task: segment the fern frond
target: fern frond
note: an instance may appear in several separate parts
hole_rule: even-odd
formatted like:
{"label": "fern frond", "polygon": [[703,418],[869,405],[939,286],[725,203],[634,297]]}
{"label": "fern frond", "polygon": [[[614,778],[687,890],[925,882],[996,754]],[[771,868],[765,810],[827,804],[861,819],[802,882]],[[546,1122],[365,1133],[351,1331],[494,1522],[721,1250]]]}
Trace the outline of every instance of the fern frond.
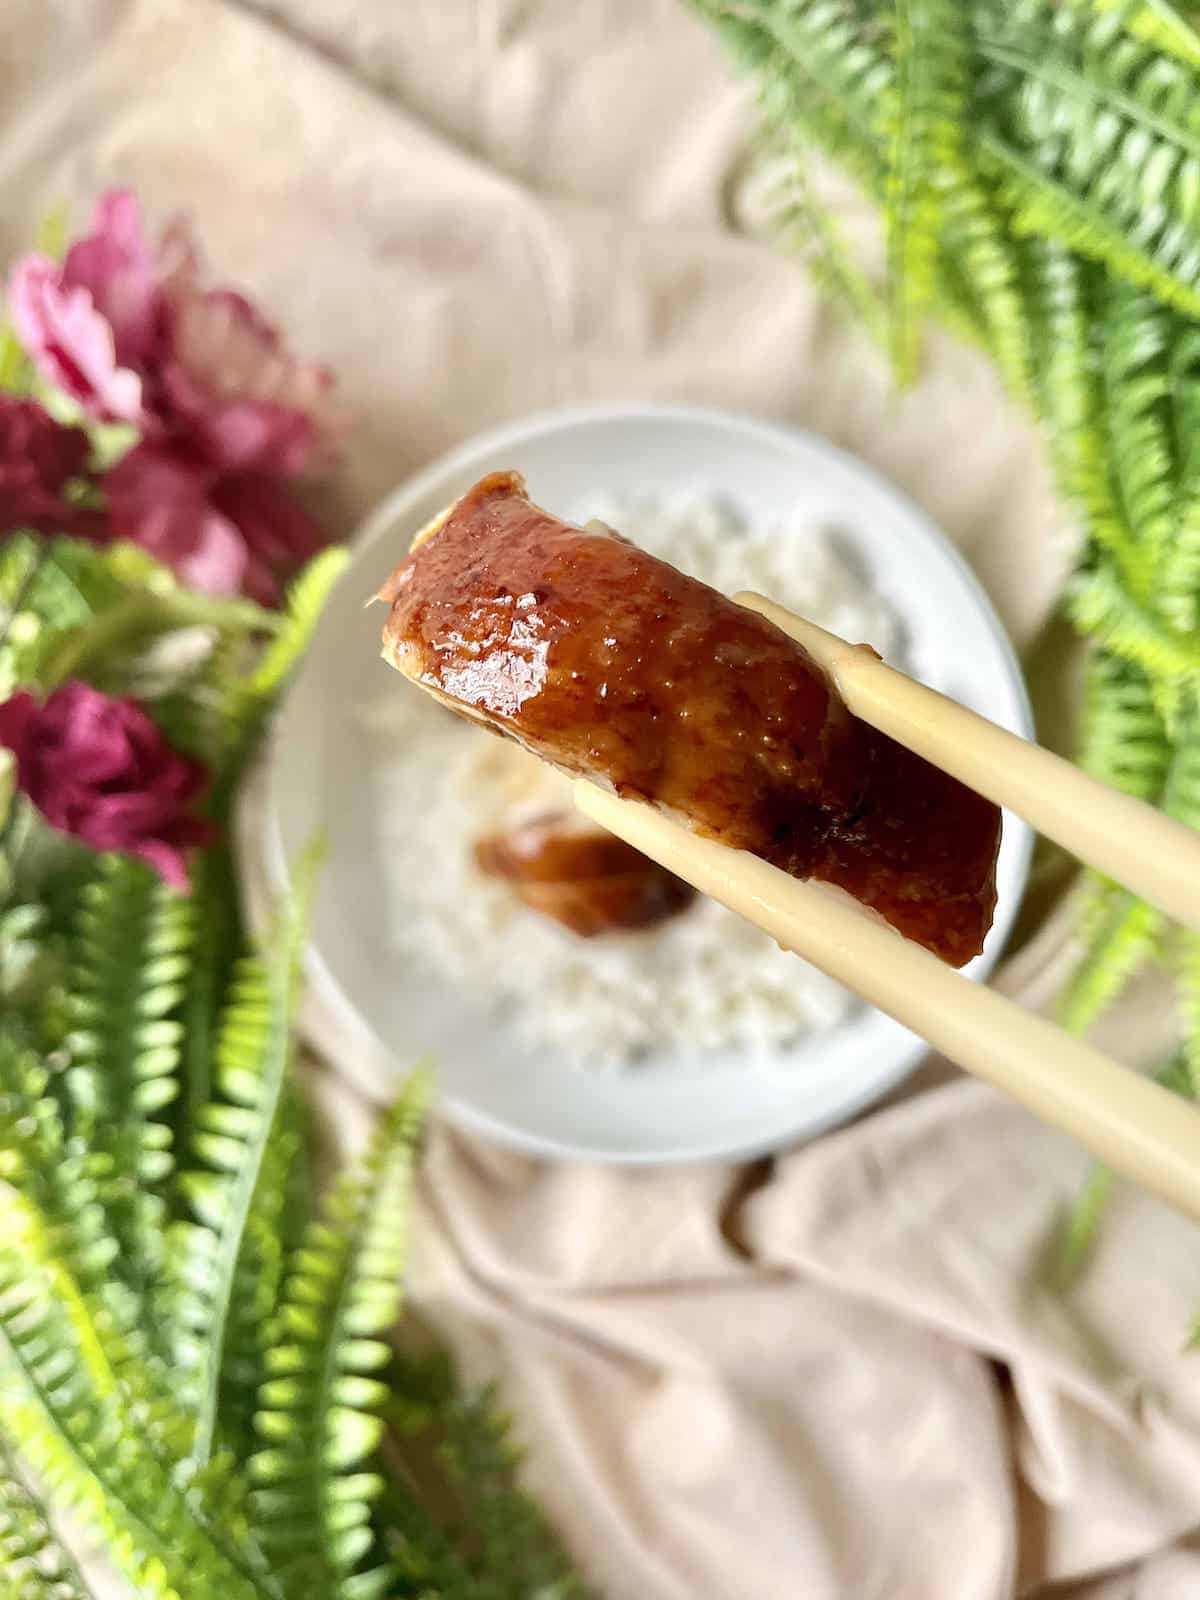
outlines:
{"label": "fern frond", "polygon": [[0,1600],[90,1600],[91,1592],[87,1589],[74,1562],[52,1528],[44,1510],[19,1475],[7,1450],[0,1440]]}
{"label": "fern frond", "polygon": [[[555,1533],[520,1482],[521,1454],[513,1439],[511,1420],[498,1406],[494,1388],[463,1390],[458,1384],[451,1361],[442,1349],[418,1354],[396,1352],[388,1372],[392,1394],[388,1409],[391,1453],[398,1457],[406,1481],[419,1482],[440,1514],[440,1526],[432,1525],[420,1501],[389,1483],[381,1494],[380,1515],[384,1538],[402,1572],[423,1594],[422,1583],[451,1594],[475,1594],[475,1588],[462,1585],[462,1568],[491,1595],[517,1600],[533,1595],[563,1600],[583,1600],[590,1593]],[[441,1473],[432,1479],[429,1468],[435,1462]]]}
{"label": "fern frond", "polygon": [[1130,594],[1110,568],[1102,567],[1081,576],[1068,595],[1069,612],[1080,630],[1095,637],[1108,652],[1141,667],[1149,676],[1194,678],[1200,671],[1200,642],[1174,633]]}
{"label": "fern frond", "polygon": [[1111,1199],[1116,1175],[1107,1167],[1096,1163],[1090,1170],[1068,1216],[1055,1263],[1056,1287],[1064,1290],[1078,1279],[1091,1256],[1094,1249],[1103,1215]]}
{"label": "fern frond", "polygon": [[888,168],[885,195],[885,230],[887,235],[891,348],[898,381],[904,385],[916,373],[920,319],[933,299],[944,191],[963,168],[962,132],[966,119],[968,45],[964,8],[954,0],[896,0],[894,68],[887,98]]}
{"label": "fern frond", "polygon": [[334,545],[317,554],[291,583],[274,633],[250,672],[227,679],[216,709],[217,725],[223,730],[225,752],[217,782],[218,791],[227,791],[235,781],[286,681],[303,656],[332,589],[345,570],[351,556],[345,546]]}
{"label": "fern frond", "polygon": [[96,1339],[131,1411],[136,1414],[148,1446],[169,1459],[181,1453],[190,1437],[190,1425],[173,1400],[143,1302],[116,1268],[122,1248],[109,1228],[109,1212],[104,1203],[110,1168],[105,1164],[96,1178],[97,1161],[83,1142],[66,1138],[59,1103],[48,1091],[50,1072],[9,1034],[0,1034],[0,1168],[6,1181],[36,1213],[65,1270],[71,1274],[92,1322]]}
{"label": "fern frond", "polygon": [[[49,919],[42,904],[17,901],[0,910],[0,1014],[26,1008],[49,983],[54,960],[51,950],[52,937]],[[6,859],[0,868],[0,905],[13,898],[9,893],[12,868]],[[4,829],[5,841],[11,848],[17,841]]]}
{"label": "fern frond", "polygon": [[234,1447],[244,1462],[258,1445],[253,1421],[271,1350],[276,1346],[276,1326],[288,1262],[301,1243],[309,1193],[302,1110],[295,1091],[289,1088],[283,1094],[264,1154],[255,1202],[248,1212],[230,1300],[225,1366],[221,1384],[220,1415],[222,1434]]}
{"label": "fern frond", "polygon": [[1157,603],[1166,622],[1179,633],[1191,634],[1200,629],[1200,330],[1177,319],[1170,338],[1169,376],[1172,420],[1178,469],[1171,515],[1171,536],[1162,557],[1157,587]]}
{"label": "fern frond", "polygon": [[1120,891],[1114,898],[1110,909],[1089,942],[1060,1002],[1059,1018],[1064,1028],[1077,1033],[1083,1032],[1116,997],[1128,981],[1152,955],[1164,930],[1165,920],[1160,912],[1126,891]]}
{"label": "fern frond", "polygon": [[1149,295],[1124,283],[1106,283],[1102,300],[1102,362],[1109,455],[1126,522],[1138,543],[1137,559],[1123,575],[1134,595],[1145,602],[1154,594],[1156,577],[1171,534],[1176,473],[1171,422],[1167,352],[1173,321]]}
{"label": "fern frond", "polygon": [[1180,507],[1174,524],[1170,546],[1165,557],[1157,597],[1158,606],[1169,626],[1182,635],[1195,635],[1200,629],[1200,480]]}
{"label": "fern frond", "polygon": [[1035,393],[1037,408],[1047,431],[1060,488],[1085,513],[1090,537],[1107,552],[1121,573],[1138,573],[1144,562],[1117,496],[1110,470],[1098,372],[1100,355],[1093,332],[1098,294],[1094,270],[1056,242],[1031,239],[1023,245],[1026,285],[1040,352]]}
{"label": "fern frond", "polygon": [[137,1413],[126,1410],[120,1379],[106,1359],[104,1344],[76,1282],[59,1259],[37,1212],[8,1185],[0,1180],[0,1430],[18,1442],[23,1459],[56,1502],[101,1536],[114,1562],[141,1595],[196,1600],[218,1592],[234,1600],[269,1600],[270,1591],[262,1589],[235,1559],[217,1545],[195,1515],[164,1464],[145,1445]]}
{"label": "fern frond", "polygon": [[488,1389],[455,1397],[443,1412],[441,1422],[446,1438],[439,1455],[479,1542],[478,1570],[505,1596],[545,1595],[557,1600],[584,1600],[586,1589],[539,1508],[519,1484],[520,1453],[512,1439],[511,1419],[498,1408],[494,1391]]}
{"label": "fern frond", "polygon": [[1161,299],[1193,313],[1200,304],[1200,120],[1196,116],[1192,73],[1183,64],[1147,48],[1104,17],[1091,21],[1048,0],[1017,0],[1013,3],[980,8],[975,46],[992,71],[979,147],[983,159],[1001,174],[1017,228],[1057,239],[1106,263],[1116,274],[1153,290]]}
{"label": "fern frond", "polygon": [[1165,725],[1156,708],[1152,681],[1141,668],[1098,647],[1089,654],[1086,672],[1080,763],[1092,776],[1137,798],[1156,804],[1161,797],[1171,763],[1172,747]]}
{"label": "fern frond", "polygon": [[882,197],[885,173],[882,106],[891,81],[893,68],[875,33],[867,27],[852,0],[795,0],[783,7],[766,0],[690,0],[697,10],[712,21],[737,60],[761,73],[763,112],[769,124],[793,135],[799,128],[852,172],[873,196]]}
{"label": "fern frond", "polygon": [[1167,0],[1088,0],[1091,6],[1098,14],[1114,16],[1133,36],[1156,49],[1178,58],[1192,67],[1200,67],[1200,38],[1191,21],[1186,18]]}
{"label": "fern frond", "polygon": [[109,1232],[89,1161],[79,1145],[67,1140],[58,1101],[48,1091],[50,1073],[34,1053],[7,1031],[0,1034],[0,1168],[6,1181],[36,1206],[50,1228],[66,1263],[83,1287],[108,1293],[110,1315],[119,1303],[123,1309],[114,1319],[120,1326],[131,1323],[136,1310],[110,1268],[121,1247]]}
{"label": "fern frond", "polygon": [[180,1184],[194,1218],[173,1230],[173,1270],[177,1282],[175,1334],[179,1382],[195,1409],[196,1423],[192,1460],[199,1469],[211,1458],[220,1400],[230,1355],[231,1308],[241,1251],[252,1213],[275,1202],[263,1189],[264,1161],[278,1119],[292,1053],[291,1021],[299,985],[299,965],[321,849],[313,845],[297,864],[290,896],[258,953],[238,961],[217,1044],[216,1098],[201,1113],[191,1143],[199,1166],[181,1176]]}
{"label": "fern frond", "polygon": [[1093,198],[1077,196],[1066,183],[1045,173],[1036,162],[986,128],[980,135],[981,146],[1011,213],[1016,233],[1053,238],[1085,256],[1104,262],[1115,274],[1156,294],[1162,301],[1194,317],[1200,314],[1200,239],[1180,238],[1176,229],[1152,249],[1130,238],[1125,226],[1112,218]]}
{"label": "fern frond", "polygon": [[414,1075],[378,1131],[360,1170],[352,1170],[335,1184],[320,1220],[309,1228],[287,1280],[280,1320],[280,1344],[267,1358],[273,1375],[263,1386],[257,1425],[265,1447],[252,1459],[251,1471],[260,1484],[261,1536],[266,1547],[281,1550],[298,1595],[319,1592],[336,1600],[354,1600],[367,1576],[354,1570],[373,1547],[369,1508],[380,1487],[376,1475],[357,1470],[383,1434],[377,1411],[388,1396],[387,1386],[368,1375],[387,1362],[390,1349],[377,1338],[394,1319],[399,1302],[412,1152],[421,1125],[428,1089],[424,1074]]}
{"label": "fern frond", "polygon": [[1200,829],[1200,691],[1194,689],[1182,699],[1170,765],[1163,787],[1162,806],[1168,814],[1191,828]]}
{"label": "fern frond", "polygon": [[196,854],[191,865],[191,894],[188,906],[192,924],[191,960],[184,978],[179,1014],[183,1030],[180,1069],[182,1088],[178,1120],[184,1128],[196,1127],[202,1109],[213,1097],[212,1077],[221,1004],[227,993],[237,955],[244,947],[244,935],[232,852],[227,837],[222,834],[210,848]]}
{"label": "fern frond", "polygon": [[855,258],[835,218],[816,196],[808,170],[808,153],[794,141],[781,158],[783,169],[766,197],[771,207],[769,228],[774,241],[804,262],[812,278],[832,301],[844,307],[879,343],[885,342],[887,318],[885,303]]}
{"label": "fern frond", "polygon": [[112,1231],[122,1248],[117,1267],[131,1287],[143,1298],[162,1270],[166,1204],[162,1190],[173,1168],[171,1131],[162,1114],[177,1095],[181,1027],[176,1015],[194,925],[187,900],[172,893],[145,864],[118,855],[100,858],[94,879],[83,892],[73,959],[67,978],[72,1028],[67,1041],[71,1066],[67,1077],[74,1111],[72,1134],[87,1144],[97,1165],[104,1163],[111,1175],[104,1194]]}
{"label": "fern frond", "polygon": [[[381,1487],[375,1513],[381,1526],[381,1542],[390,1570],[384,1569],[384,1579],[401,1583],[403,1594],[436,1595],[441,1600],[472,1600],[479,1588],[466,1556],[455,1547],[453,1540],[421,1500],[389,1475]],[[371,1591],[355,1600],[374,1600]]]}
{"label": "fern frond", "polygon": [[956,304],[965,297],[974,305],[978,335],[993,355],[1011,392],[1020,399],[1033,397],[1033,337],[1030,314],[1021,286],[1022,262],[994,188],[965,161],[945,167],[942,177],[942,206],[941,253],[938,266],[943,289]]}

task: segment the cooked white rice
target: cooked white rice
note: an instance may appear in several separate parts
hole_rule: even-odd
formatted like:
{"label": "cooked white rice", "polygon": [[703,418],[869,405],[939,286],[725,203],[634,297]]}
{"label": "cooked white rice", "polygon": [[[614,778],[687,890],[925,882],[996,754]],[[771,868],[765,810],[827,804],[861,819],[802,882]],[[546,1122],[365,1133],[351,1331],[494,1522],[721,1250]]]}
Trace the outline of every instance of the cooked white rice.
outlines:
{"label": "cooked white rice", "polygon": [[[493,998],[496,1010],[533,1044],[588,1064],[628,1064],[740,1045],[757,1054],[779,1051],[811,1031],[830,1028],[845,1018],[856,1003],[845,990],[712,901],[698,899],[685,913],[655,929],[582,940],[523,906],[504,886],[479,875],[472,858],[472,841],[502,824],[515,802],[566,792],[565,782],[516,746],[475,731],[416,691],[397,684],[395,693],[371,711],[372,733],[397,754],[382,772],[376,804],[395,959],[438,979]],[[757,589],[851,640],[869,642],[894,661],[901,643],[897,619],[835,535],[796,516],[753,528],[717,497],[694,497],[676,501],[610,501],[585,508],[673,564],[722,590]]]}

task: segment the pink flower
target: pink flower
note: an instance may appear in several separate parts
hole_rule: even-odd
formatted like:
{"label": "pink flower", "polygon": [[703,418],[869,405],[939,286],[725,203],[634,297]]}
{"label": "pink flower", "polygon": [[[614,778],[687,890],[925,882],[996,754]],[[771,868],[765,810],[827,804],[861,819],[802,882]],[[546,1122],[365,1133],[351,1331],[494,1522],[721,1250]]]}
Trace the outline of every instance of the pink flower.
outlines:
{"label": "pink flower", "polygon": [[151,437],[183,438],[215,467],[291,474],[331,460],[343,426],[328,402],[332,379],[326,369],[294,359],[276,330],[236,291],[200,288],[196,250],[186,225],[178,220],[165,231],[157,251],[145,240],[136,199],[129,191],[112,191],[99,202],[90,234],[72,246],[61,265],[35,254],[18,261],[10,282],[10,301],[16,333],[44,376],[74,397],[93,418],[134,421]]}
{"label": "pink flower", "polygon": [[142,235],[136,199],[126,191],[113,191],[101,198],[93,218],[93,232],[72,246],[61,265],[47,257],[31,253],[17,262],[10,278],[9,299],[14,329],[41,374],[99,420],[144,421],[143,377],[159,355],[162,342],[162,296],[155,277],[153,255]]}
{"label": "pink flower", "polygon": [[37,402],[0,393],[0,536],[21,527],[47,533],[66,532],[98,540],[108,536],[103,516],[71,504],[63,498],[64,484],[84,473],[91,446],[82,429],[60,425]]}
{"label": "pink flower", "polygon": [[0,705],[0,743],[15,753],[18,785],[51,825],[101,851],[118,851],[144,859],[171,887],[185,891],[189,887],[183,852],[189,847],[211,843],[215,833],[212,824],[192,811],[208,780],[204,767],[177,754],[135,700],[109,697],[75,679],[57,688],[42,705],[22,690]]}
{"label": "pink flower", "polygon": [[281,581],[327,542],[323,532],[278,479],[258,470],[220,472],[203,456],[181,445],[145,442],[133,448],[102,480],[108,501],[110,523],[115,533],[139,544],[194,586],[214,593],[244,592],[265,605],[278,600]]}
{"label": "pink flower", "polygon": [[342,425],[327,401],[333,378],[325,368],[296,361],[284,348],[280,335],[241,295],[229,290],[198,290],[188,272],[176,275],[167,288],[171,333],[170,348],[161,373],[167,411],[214,462],[226,467],[290,475],[330,462]]}

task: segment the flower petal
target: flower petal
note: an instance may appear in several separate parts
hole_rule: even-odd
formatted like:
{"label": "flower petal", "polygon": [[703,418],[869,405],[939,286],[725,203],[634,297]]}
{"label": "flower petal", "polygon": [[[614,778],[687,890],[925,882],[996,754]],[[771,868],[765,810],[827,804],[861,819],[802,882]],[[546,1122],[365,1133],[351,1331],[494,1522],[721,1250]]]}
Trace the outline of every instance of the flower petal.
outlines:
{"label": "flower petal", "polygon": [[108,498],[110,522],[118,534],[142,546],[194,586],[213,593],[236,593],[242,582],[247,563],[246,546],[236,526],[209,503],[208,495],[212,471],[184,450],[164,443],[144,442],[136,446],[104,476],[103,485]]}
{"label": "flower petal", "polygon": [[162,295],[157,279],[155,255],[143,233],[138,202],[132,191],[120,189],[107,192],[97,205],[92,222],[92,232],[72,246],[63,261],[62,280],[66,289],[81,288],[87,290],[97,311],[104,317],[112,330],[117,358],[122,365],[137,366],[145,362],[160,339],[162,323]]}
{"label": "flower petal", "polygon": [[18,785],[50,824],[99,850],[116,850],[145,859],[172,886],[187,888],[183,850],[212,841],[213,824],[192,810],[208,780],[204,767],[176,753],[136,700],[108,696],[75,679],[57,688],[41,706],[25,691],[0,704],[0,739],[18,752]]}
{"label": "flower petal", "polygon": [[139,422],[143,418],[141,380],[136,372],[117,364],[112,327],[95,308],[90,291],[83,287],[67,287],[60,266],[48,258],[34,254],[21,258],[14,267],[9,281],[9,304],[15,333],[42,375],[77,401],[93,418]]}
{"label": "flower petal", "polygon": [[324,368],[296,360],[286,349],[280,335],[241,294],[228,290],[198,291],[188,278],[176,279],[170,290],[170,355],[163,369],[164,388],[176,413],[201,434],[215,463],[236,470],[252,468],[292,474],[333,458],[345,424],[327,401],[332,379]]}

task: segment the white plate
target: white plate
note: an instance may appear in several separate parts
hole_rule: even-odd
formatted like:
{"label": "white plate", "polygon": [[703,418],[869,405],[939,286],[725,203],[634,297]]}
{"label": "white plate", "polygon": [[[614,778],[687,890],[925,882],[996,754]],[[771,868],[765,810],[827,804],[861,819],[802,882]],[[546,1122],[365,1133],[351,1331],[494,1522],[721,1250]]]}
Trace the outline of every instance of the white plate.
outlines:
{"label": "white plate", "polygon": [[[411,691],[378,657],[379,619],[361,608],[421,525],[486,471],[510,466],[526,474],[532,498],[567,516],[597,497],[719,491],[752,521],[796,506],[842,531],[906,625],[916,674],[1017,733],[1031,734],[1031,715],[1016,659],[987,598],[957,552],[918,511],[866,467],[818,438],[734,415],[682,407],[628,406],[542,414],[473,440],[403,485],[370,516],[357,541],[354,562],[333,596],[279,723],[268,761],[262,855],[269,886],[284,887],[288,861],[318,826],[326,828],[330,846],[314,916],[305,1025],[342,1073],[376,1098],[421,1054],[435,1057],[445,1111],[467,1128],[541,1154],[635,1163],[746,1157],[827,1128],[879,1097],[911,1069],[925,1049],[921,1041],[887,1017],[867,1009],[831,1032],[813,1035],[780,1061],[749,1063],[734,1049],[698,1060],[652,1062],[627,1071],[587,1070],[528,1049],[479,1000],[452,985],[423,982],[388,958],[389,897],[381,892],[377,819],[371,815],[371,767],[386,756],[350,708]],[[998,870],[999,904],[985,951],[967,970],[978,979],[990,972],[1008,934],[1027,875],[1031,838],[1024,823],[1007,816]]]}

